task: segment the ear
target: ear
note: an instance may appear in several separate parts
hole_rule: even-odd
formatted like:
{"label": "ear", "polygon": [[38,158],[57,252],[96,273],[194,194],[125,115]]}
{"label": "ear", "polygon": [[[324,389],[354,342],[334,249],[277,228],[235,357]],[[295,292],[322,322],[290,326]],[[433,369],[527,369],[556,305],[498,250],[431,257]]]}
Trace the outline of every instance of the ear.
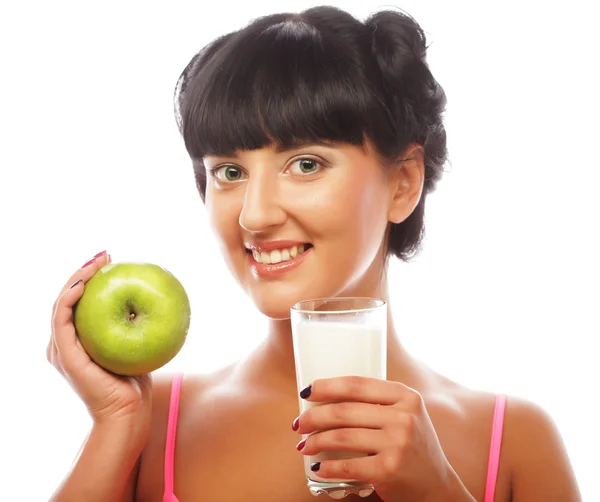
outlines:
{"label": "ear", "polygon": [[424,151],[422,146],[417,144],[412,144],[407,149],[402,157],[398,159],[392,167],[392,171],[390,177],[390,196],[391,196],[388,220],[393,223],[401,223],[412,213],[419,202],[422,195],[425,171],[424,162]]}

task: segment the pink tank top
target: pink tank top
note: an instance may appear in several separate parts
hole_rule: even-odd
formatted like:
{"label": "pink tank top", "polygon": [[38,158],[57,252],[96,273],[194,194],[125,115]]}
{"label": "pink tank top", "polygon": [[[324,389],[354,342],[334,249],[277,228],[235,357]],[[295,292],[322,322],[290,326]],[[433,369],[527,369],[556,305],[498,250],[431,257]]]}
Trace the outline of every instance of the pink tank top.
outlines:
{"label": "pink tank top", "polygon": [[[174,458],[177,422],[178,421],[179,399],[183,374],[176,374],[173,379],[170,400],[165,453],[164,472],[164,489],[163,502],[179,502],[174,492]],[[489,458],[484,502],[494,502],[501,448],[504,419],[507,399],[507,395],[497,395],[495,402]]]}

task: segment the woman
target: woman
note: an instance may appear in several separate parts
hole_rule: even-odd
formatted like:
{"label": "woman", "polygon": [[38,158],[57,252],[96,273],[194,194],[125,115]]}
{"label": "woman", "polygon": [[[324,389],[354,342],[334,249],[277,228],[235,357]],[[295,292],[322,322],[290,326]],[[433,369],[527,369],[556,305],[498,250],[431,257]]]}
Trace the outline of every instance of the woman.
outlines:
{"label": "woman", "polygon": [[[347,461],[325,461],[314,467],[322,478],[356,479],[372,483],[376,491],[365,500],[416,502],[468,501],[563,502],[580,500],[575,479],[559,435],[549,417],[532,403],[464,388],[429,369],[406,352],[391,321],[388,327],[388,380],[341,378],[315,381],[302,395],[306,400],[334,402],[299,414],[289,318],[290,306],[304,299],[337,296],[388,297],[386,266],[391,255],[405,260],[417,252],[422,234],[425,200],[441,177],[446,157],[446,139],[442,119],[446,97],[427,66],[425,35],[412,17],[396,12],[378,12],[363,23],[337,9],[322,6],[299,13],[267,16],[206,46],[186,67],[176,87],[177,119],[214,232],[231,271],[270,324],[263,343],[243,360],[212,375],[123,379],[107,373],[93,363],[77,342],[71,311],[91,276],[111,258],[103,251],[75,272],[55,304],[48,357],[86,403],[94,425],[73,469],[54,496],[53,501],[280,501],[295,502],[313,500],[305,485],[302,456],[332,449],[365,452],[371,455]],[[318,430],[305,442],[300,438]]]}

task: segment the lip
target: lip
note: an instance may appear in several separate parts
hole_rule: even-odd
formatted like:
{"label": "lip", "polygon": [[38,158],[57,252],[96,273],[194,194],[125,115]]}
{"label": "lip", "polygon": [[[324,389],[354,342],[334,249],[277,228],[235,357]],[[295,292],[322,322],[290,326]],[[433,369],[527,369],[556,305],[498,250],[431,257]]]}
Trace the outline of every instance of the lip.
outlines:
{"label": "lip", "polygon": [[[249,254],[248,258],[251,266],[252,272],[262,278],[275,278],[283,275],[299,267],[307,257],[313,252],[314,247],[312,247],[295,258],[290,260],[280,262],[276,264],[268,264],[260,263],[253,259],[253,255]],[[290,241],[278,241],[281,242],[292,242]],[[299,244],[291,244],[295,246]],[[278,249],[276,246],[274,249]]]}
{"label": "lip", "polygon": [[309,244],[306,242],[287,240],[278,240],[276,241],[272,241],[257,243],[253,243],[247,242],[244,244],[245,248],[249,250],[264,251],[270,251],[276,249],[281,249],[290,248],[294,246],[298,246],[304,244]]}

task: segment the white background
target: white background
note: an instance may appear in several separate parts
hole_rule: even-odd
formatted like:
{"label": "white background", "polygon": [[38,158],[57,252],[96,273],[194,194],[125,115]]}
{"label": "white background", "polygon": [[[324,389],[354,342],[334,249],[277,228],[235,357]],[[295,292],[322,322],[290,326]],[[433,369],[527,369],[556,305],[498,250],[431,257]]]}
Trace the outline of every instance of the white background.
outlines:
{"label": "white background", "polygon": [[[173,119],[172,96],[176,79],[193,54],[213,38],[263,14],[304,8],[312,4],[300,1],[212,2],[65,2],[4,2],[0,8],[0,216],[1,290],[0,345],[3,500],[45,501],[67,472],[90,424],[86,410],[45,359],[52,302],[71,273],[99,250],[108,249],[115,260],[153,261],[171,270],[186,285],[192,301],[193,319],[189,339],[181,353],[161,371],[212,371],[251,349],[263,335],[263,321],[226,272],[205,222],[205,212],[194,185],[192,171]],[[417,18],[430,37],[430,67],[448,94],[447,126],[452,166],[428,204],[428,235],[423,253],[410,265],[394,264],[390,272],[395,316],[403,342],[414,354],[450,377],[470,386],[523,396],[542,404],[555,417],[571,457],[586,501],[600,500],[597,452],[600,448],[596,407],[599,379],[594,348],[600,332],[598,320],[598,219],[600,215],[598,141],[597,17],[585,1],[560,4],[523,2],[443,2],[405,0],[396,4]],[[368,1],[334,2],[360,17],[386,5]]]}

